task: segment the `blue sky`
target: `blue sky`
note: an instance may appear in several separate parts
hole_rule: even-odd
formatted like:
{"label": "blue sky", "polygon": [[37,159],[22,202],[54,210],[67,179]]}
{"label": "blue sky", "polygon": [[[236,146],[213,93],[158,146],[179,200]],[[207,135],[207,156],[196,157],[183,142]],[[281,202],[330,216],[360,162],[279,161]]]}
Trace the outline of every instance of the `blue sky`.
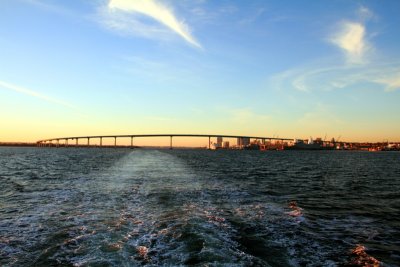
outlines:
{"label": "blue sky", "polygon": [[355,141],[400,141],[400,126],[398,119],[400,112],[400,1],[228,1],[184,0],[180,1],[130,0],[94,1],[14,0],[0,2],[0,105],[1,141],[21,140],[32,141],[44,138],[69,135],[163,133],[189,133],[255,135],[296,138],[321,137],[326,136]]}

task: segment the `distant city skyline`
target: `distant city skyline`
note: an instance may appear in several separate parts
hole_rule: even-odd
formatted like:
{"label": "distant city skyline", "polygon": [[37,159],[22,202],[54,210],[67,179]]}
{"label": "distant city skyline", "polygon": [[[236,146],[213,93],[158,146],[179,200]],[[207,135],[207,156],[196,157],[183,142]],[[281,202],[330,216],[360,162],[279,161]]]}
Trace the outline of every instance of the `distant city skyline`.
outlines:
{"label": "distant city skyline", "polygon": [[[400,141],[400,125],[397,121],[400,113],[400,2],[396,0],[379,2],[375,1],[227,1],[185,0],[181,1],[129,0],[64,1],[46,0],[15,0],[0,2],[0,121],[1,125],[0,142],[15,141],[33,142],[42,139],[69,136],[178,133],[266,136],[286,138],[340,138],[347,141]],[[154,145],[163,144],[169,140],[155,139]],[[194,140],[193,146],[204,145],[204,140]]]}

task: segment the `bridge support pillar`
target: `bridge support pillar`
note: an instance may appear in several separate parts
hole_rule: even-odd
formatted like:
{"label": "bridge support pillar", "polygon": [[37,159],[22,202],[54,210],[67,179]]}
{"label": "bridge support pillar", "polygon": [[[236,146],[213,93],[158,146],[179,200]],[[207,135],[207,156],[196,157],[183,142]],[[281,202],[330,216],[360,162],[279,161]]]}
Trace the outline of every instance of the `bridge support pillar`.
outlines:
{"label": "bridge support pillar", "polygon": [[114,147],[116,147],[116,146],[117,142],[116,144],[117,137],[114,137]]}
{"label": "bridge support pillar", "polygon": [[68,139],[65,139],[65,146],[68,147]]}
{"label": "bridge support pillar", "polygon": [[87,147],[91,146],[90,145],[90,138],[87,138]]}
{"label": "bridge support pillar", "polygon": [[102,147],[102,137],[100,137],[100,147]]}
{"label": "bridge support pillar", "polygon": [[57,139],[57,148],[59,148],[59,139]]}
{"label": "bridge support pillar", "polygon": [[133,136],[131,136],[131,148],[133,148]]}
{"label": "bridge support pillar", "polygon": [[210,151],[211,147],[211,136],[208,137],[209,141],[208,139],[209,142],[208,143],[208,148]]}
{"label": "bridge support pillar", "polygon": [[170,136],[170,149],[172,149],[172,137],[174,136]]}

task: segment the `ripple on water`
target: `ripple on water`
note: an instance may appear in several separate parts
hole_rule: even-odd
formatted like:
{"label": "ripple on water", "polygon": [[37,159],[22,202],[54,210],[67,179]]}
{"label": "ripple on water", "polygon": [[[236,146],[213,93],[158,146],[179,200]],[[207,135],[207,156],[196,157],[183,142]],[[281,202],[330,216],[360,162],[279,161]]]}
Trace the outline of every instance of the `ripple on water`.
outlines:
{"label": "ripple on water", "polygon": [[84,149],[2,149],[0,153],[0,177],[2,184],[0,191],[0,264],[7,266],[53,266],[57,265],[96,266],[146,265],[155,266],[193,265],[258,266],[300,266],[375,265],[377,261],[395,267],[400,257],[399,221],[392,215],[398,213],[400,200],[397,194],[400,188],[397,176],[400,168],[398,164],[399,154],[377,154],[376,158],[364,153],[302,152],[212,151],[188,150],[158,151],[154,150]]}

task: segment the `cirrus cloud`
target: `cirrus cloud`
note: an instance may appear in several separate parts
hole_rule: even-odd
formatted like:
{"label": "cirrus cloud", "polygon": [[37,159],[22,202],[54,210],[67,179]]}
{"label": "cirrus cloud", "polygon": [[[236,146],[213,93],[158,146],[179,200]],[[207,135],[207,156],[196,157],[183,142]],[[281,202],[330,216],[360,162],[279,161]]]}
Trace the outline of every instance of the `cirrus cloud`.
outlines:
{"label": "cirrus cloud", "polygon": [[0,80],[0,88],[8,89],[9,90],[27,95],[41,99],[47,102],[55,104],[66,107],[72,109],[76,109],[76,107],[62,100],[51,97],[32,90],[18,85],[13,84],[3,81]]}
{"label": "cirrus cloud", "polygon": [[400,90],[400,66],[399,62],[387,63],[380,64],[375,62],[373,65],[336,65],[332,62],[329,66],[312,64],[296,68],[277,74],[270,78],[271,85],[279,90],[288,89],[293,89],[302,92],[310,93],[317,91],[330,91],[338,89],[349,89],[360,84],[369,85],[386,92],[392,92]]}
{"label": "cirrus cloud", "polygon": [[[102,13],[103,23],[109,28],[115,30],[123,31],[147,37],[161,37],[166,35],[165,27],[179,36],[192,45],[201,49],[201,46],[192,35],[188,26],[184,22],[177,19],[172,9],[161,3],[155,0],[137,0],[133,1],[125,0],[111,0],[108,4],[106,9],[101,11]],[[138,15],[146,16],[151,18],[164,26],[163,28],[154,25],[150,25]]]}
{"label": "cirrus cloud", "polygon": [[386,87],[384,88],[386,92],[392,92],[400,89],[400,68],[396,68],[398,69],[394,69],[392,72],[388,71],[382,74],[381,75],[381,76],[373,80],[373,82],[384,85]]}
{"label": "cirrus cloud", "polygon": [[347,63],[352,64],[362,64],[366,63],[367,53],[374,49],[373,48],[372,44],[368,42],[368,38],[366,26],[367,21],[373,18],[374,14],[371,10],[364,6],[362,6],[355,12],[359,18],[353,21],[343,21],[338,24],[338,28],[336,32],[332,34],[329,38],[329,42],[330,42],[340,48],[346,55]]}
{"label": "cirrus cloud", "polygon": [[366,30],[364,25],[360,23],[356,22],[342,22],[340,31],[333,36],[330,41],[336,45],[340,48],[346,53],[348,62],[351,63],[363,63],[365,54],[370,48],[370,47],[365,38]]}
{"label": "cirrus cloud", "polygon": [[379,56],[379,53],[371,55],[371,50],[375,50],[373,44],[367,40],[368,35],[365,24],[367,20],[374,18],[374,13],[367,8],[362,6],[357,11],[359,19],[354,21],[343,21],[339,24],[339,29],[330,35],[329,42],[335,45],[345,53],[346,59],[346,63],[336,57],[326,57],[285,71],[277,74],[270,78],[271,84],[278,89],[292,89],[307,93],[318,91],[330,91],[338,89],[349,89],[359,87],[365,87],[369,86],[387,92],[391,92],[400,90],[400,61],[395,59],[388,61],[386,57]]}

